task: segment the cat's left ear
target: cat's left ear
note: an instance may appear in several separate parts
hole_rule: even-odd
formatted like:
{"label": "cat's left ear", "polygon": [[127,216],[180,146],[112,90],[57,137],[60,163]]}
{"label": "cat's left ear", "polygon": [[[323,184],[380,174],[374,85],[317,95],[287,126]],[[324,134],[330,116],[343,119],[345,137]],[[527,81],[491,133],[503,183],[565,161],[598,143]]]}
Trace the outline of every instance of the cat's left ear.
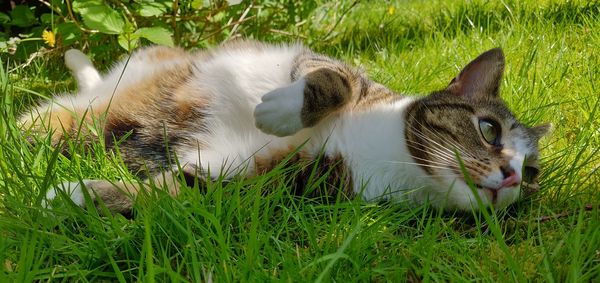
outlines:
{"label": "cat's left ear", "polygon": [[547,135],[552,131],[553,127],[552,123],[548,123],[540,125],[539,125],[532,127],[529,129],[530,133],[534,135],[536,138],[538,140]]}
{"label": "cat's left ear", "polygon": [[469,98],[481,98],[487,96],[492,96],[497,97],[499,94],[499,89],[504,68],[504,56],[501,48],[494,48],[482,54],[465,66],[458,76],[452,80],[446,90],[454,95]]}

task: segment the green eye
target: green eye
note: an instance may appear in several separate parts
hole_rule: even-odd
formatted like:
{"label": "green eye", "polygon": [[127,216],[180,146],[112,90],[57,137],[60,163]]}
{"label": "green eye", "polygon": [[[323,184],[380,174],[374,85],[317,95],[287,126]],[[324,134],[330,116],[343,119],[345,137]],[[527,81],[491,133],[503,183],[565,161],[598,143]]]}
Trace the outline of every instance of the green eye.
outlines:
{"label": "green eye", "polygon": [[479,122],[479,128],[482,135],[486,142],[492,145],[499,146],[500,129],[499,125],[494,121],[487,119],[480,119]]}

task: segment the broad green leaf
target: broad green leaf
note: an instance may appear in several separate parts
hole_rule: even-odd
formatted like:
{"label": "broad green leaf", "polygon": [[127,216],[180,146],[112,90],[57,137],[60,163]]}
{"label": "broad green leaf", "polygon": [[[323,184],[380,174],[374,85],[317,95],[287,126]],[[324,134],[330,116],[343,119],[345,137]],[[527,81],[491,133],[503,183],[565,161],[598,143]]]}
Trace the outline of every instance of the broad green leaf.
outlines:
{"label": "broad green leaf", "polygon": [[146,17],[158,16],[163,15],[167,12],[169,7],[164,3],[156,2],[141,2],[137,11],[141,16]]}
{"label": "broad green leaf", "polygon": [[61,10],[65,10],[66,12],[66,7],[65,0],[52,0],[48,1],[50,2],[52,7],[56,7],[60,9]]}
{"label": "broad green leaf", "polygon": [[76,12],[81,13],[83,9],[84,9],[97,6],[104,6],[106,5],[104,1],[102,0],[74,0],[72,4],[73,10]]}
{"label": "broad green leaf", "polygon": [[154,43],[162,45],[171,46],[175,46],[172,37],[172,32],[165,28],[161,27],[146,27],[138,29],[135,33],[144,38]]}
{"label": "broad green leaf", "polygon": [[3,13],[0,13],[0,24],[5,24],[10,22],[10,18],[7,14]]}
{"label": "broad green leaf", "polygon": [[204,5],[204,1],[202,0],[193,0],[191,4],[192,8],[197,9],[202,8]]}
{"label": "broad green leaf", "polygon": [[80,13],[86,26],[91,29],[94,29],[106,34],[119,34],[123,32],[124,22],[122,15],[118,12],[111,8],[101,1],[95,0],[88,0],[86,1],[75,1],[73,4],[74,9]]}
{"label": "broad green leaf", "polygon": [[52,13],[45,13],[40,16],[40,19],[43,24],[50,25],[52,24],[53,19],[54,19],[58,18],[56,16],[51,14]]}
{"label": "broad green leaf", "polygon": [[224,20],[226,16],[227,16],[225,12],[219,12],[213,16],[212,19],[213,22],[218,22]]}
{"label": "broad green leaf", "polygon": [[139,35],[135,34],[120,34],[118,37],[118,42],[121,47],[129,52],[130,52],[139,46]]}
{"label": "broad green leaf", "polygon": [[63,44],[65,45],[69,45],[80,39],[81,35],[81,31],[80,30],[74,23],[70,22],[65,22],[67,23],[62,23],[56,26],[56,33],[59,38],[61,39]]}
{"label": "broad green leaf", "polygon": [[35,24],[36,20],[35,16],[28,6],[18,5],[11,10],[10,14],[12,19],[11,24],[15,26],[22,27],[27,27],[31,26]]}

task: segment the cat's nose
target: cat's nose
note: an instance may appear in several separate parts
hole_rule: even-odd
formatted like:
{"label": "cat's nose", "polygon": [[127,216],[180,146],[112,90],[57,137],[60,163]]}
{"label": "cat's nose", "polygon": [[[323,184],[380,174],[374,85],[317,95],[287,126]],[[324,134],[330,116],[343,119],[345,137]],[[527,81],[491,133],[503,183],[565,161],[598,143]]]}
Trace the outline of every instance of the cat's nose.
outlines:
{"label": "cat's nose", "polygon": [[501,184],[500,188],[511,187],[519,185],[521,181],[519,177],[516,173],[514,169],[511,168],[513,167],[502,167],[500,168],[504,178]]}

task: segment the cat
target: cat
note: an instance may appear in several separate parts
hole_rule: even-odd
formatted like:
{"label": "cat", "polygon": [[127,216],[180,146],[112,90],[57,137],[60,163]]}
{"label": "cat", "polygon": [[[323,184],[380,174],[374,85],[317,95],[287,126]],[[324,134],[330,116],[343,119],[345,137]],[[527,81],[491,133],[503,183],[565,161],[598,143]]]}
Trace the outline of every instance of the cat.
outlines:
{"label": "cat", "polygon": [[[66,192],[77,205],[86,206],[83,190],[87,189],[95,205],[100,200],[112,212],[129,213],[137,193],[151,183],[166,187],[175,196],[187,183],[180,181],[256,176],[269,171],[282,162],[306,162],[297,179],[296,193],[302,194],[309,176],[315,172],[326,175],[330,188],[316,194],[358,196],[368,201],[384,199],[413,204],[428,203],[434,207],[450,210],[478,210],[478,203],[500,209],[518,200],[523,191],[521,185],[536,187],[539,168],[538,140],[548,132],[550,125],[528,127],[517,120],[500,97],[499,90],[505,63],[502,49],[496,48],[485,52],[464,67],[445,89],[433,92],[427,96],[404,96],[370,80],[364,72],[337,60],[314,52],[300,44],[278,45],[245,40],[223,44],[215,49],[191,52],[176,48],[156,46],[142,48],[116,65],[106,75],[100,75],[86,55],[76,49],[65,52],[66,64],[76,79],[79,90],[77,94],[59,96],[23,115],[20,120],[22,126],[32,132],[49,134],[55,146],[59,146],[64,139],[78,136],[87,141],[102,141],[107,148],[117,147],[129,170],[145,178],[145,182],[94,180],[61,183],[47,193],[47,200],[51,201]],[[103,131],[94,131],[95,125]]]}

